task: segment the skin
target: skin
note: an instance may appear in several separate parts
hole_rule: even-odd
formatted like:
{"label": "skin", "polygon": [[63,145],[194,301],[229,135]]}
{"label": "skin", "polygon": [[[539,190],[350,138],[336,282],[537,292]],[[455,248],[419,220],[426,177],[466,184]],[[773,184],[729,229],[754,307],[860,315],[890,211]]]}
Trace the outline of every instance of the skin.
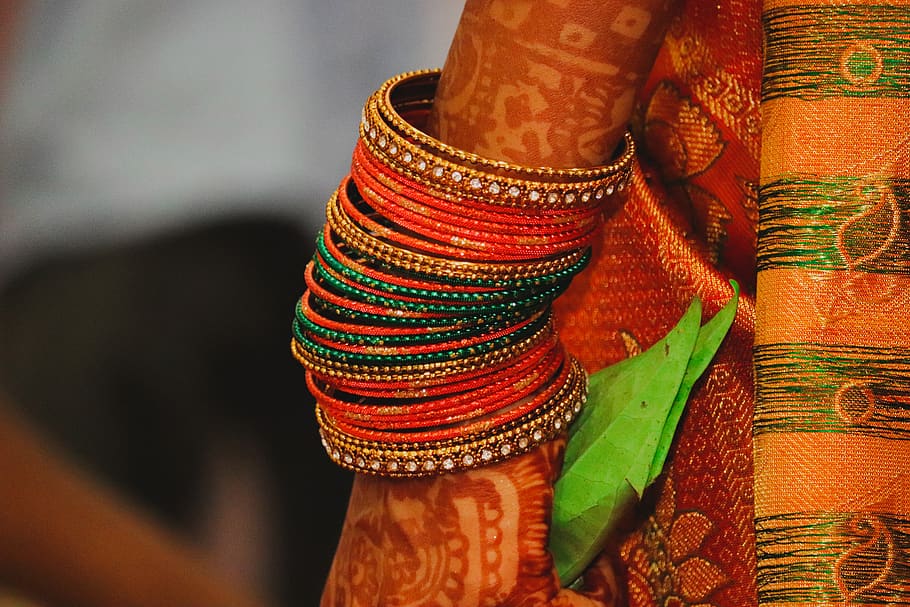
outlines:
{"label": "skin", "polygon": [[[649,72],[670,16],[670,4],[662,0],[470,0],[466,6],[447,60],[427,130],[444,142],[487,157],[534,166],[585,167],[609,162],[630,118],[635,94]],[[404,480],[357,476],[343,532],[323,597],[323,607],[410,606],[611,606],[619,600],[614,576],[605,556],[587,573],[584,592],[560,589],[546,546],[552,500],[552,487],[560,466],[563,440],[556,441],[528,454],[487,468],[426,479]]]}
{"label": "skin", "polygon": [[447,58],[428,130],[446,143],[486,156],[527,165],[562,167],[595,166],[609,162],[631,115],[635,94],[648,75],[670,15],[667,0],[600,1],[590,0],[471,0],[467,4]]}
{"label": "skin", "polygon": [[222,607],[263,607],[264,603],[222,579],[206,566],[204,559],[118,499],[56,454],[21,420],[16,417],[0,395],[0,529],[0,583],[44,604],[78,607],[172,607],[179,605]]}

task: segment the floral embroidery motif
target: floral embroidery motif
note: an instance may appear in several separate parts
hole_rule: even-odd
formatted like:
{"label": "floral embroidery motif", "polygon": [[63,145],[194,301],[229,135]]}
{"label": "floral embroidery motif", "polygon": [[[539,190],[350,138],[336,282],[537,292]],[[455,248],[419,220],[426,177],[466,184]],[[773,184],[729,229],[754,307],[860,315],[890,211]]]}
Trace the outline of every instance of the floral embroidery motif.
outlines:
{"label": "floral embroidery motif", "polygon": [[712,593],[729,580],[718,566],[696,554],[714,527],[712,521],[699,511],[678,512],[672,478],[668,478],[654,514],[628,540],[623,547],[623,559],[628,566],[629,603],[634,606],[687,607],[714,607],[709,600]]}

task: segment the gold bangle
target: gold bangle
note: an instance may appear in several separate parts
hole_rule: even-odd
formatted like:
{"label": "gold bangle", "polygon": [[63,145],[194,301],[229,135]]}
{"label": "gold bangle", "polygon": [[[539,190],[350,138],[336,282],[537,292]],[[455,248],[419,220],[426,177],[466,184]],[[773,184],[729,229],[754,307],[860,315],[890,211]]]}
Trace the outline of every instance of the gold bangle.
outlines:
{"label": "gold bangle", "polygon": [[338,380],[361,381],[412,382],[416,385],[421,382],[430,385],[441,379],[449,378],[455,375],[492,367],[505,363],[510,359],[521,355],[545,340],[550,339],[557,343],[555,331],[550,321],[527,338],[497,350],[476,356],[447,361],[409,365],[388,366],[349,364],[327,359],[307,349],[295,339],[291,341],[291,350],[293,355],[304,367],[322,377],[329,377]]}
{"label": "gold bangle", "polygon": [[536,179],[555,182],[598,181],[619,172],[630,165],[634,154],[634,144],[627,133],[625,148],[617,160],[607,165],[588,168],[533,167],[513,164],[503,161],[489,159],[454,147],[435,139],[409,123],[400,116],[396,107],[424,107],[432,103],[442,70],[433,69],[406,72],[388,79],[371,98],[376,98],[376,107],[386,121],[407,138],[420,144],[425,148],[473,167],[486,167],[495,172],[503,171]]}
{"label": "gold bangle", "polygon": [[563,388],[545,405],[516,420],[487,431],[453,439],[415,444],[406,440],[393,443],[364,440],[350,436],[337,428],[320,407],[315,408],[323,445],[331,459],[341,466],[357,472],[392,477],[420,477],[468,470],[492,464],[527,452],[555,438],[565,430],[581,410],[586,396],[586,375],[577,360],[572,359],[572,370]]}
{"label": "gold bangle", "polygon": [[346,214],[338,201],[337,189],[328,200],[326,211],[327,220],[333,232],[346,244],[362,254],[376,258],[390,265],[411,272],[461,280],[513,280],[519,278],[531,278],[545,276],[567,269],[575,264],[585,255],[586,249],[580,249],[553,259],[517,264],[471,262],[430,256],[387,243],[364,231],[352,220]]}
{"label": "gold bangle", "polygon": [[[374,95],[366,104],[360,130],[361,140],[372,155],[381,163],[398,173],[431,189],[433,193],[479,200],[488,203],[527,208],[583,209],[598,205],[616,191],[622,191],[628,183],[631,173],[631,161],[634,155],[634,143],[629,132],[624,137],[625,148],[620,161],[608,167],[595,179],[569,181],[558,174],[554,182],[509,176],[508,172],[515,172],[520,169],[537,170],[495,161],[483,161],[495,165],[496,173],[479,170],[467,160],[458,163],[436,154],[413,142],[383,121]],[[579,169],[544,169],[555,172],[571,173]],[[399,117],[401,124],[409,124]],[[415,132],[421,132],[413,127],[409,127]],[[472,156],[462,152],[460,156]]]}
{"label": "gold bangle", "polygon": [[371,137],[371,133],[380,131],[363,129],[361,136],[366,147],[380,162],[399,174],[428,188],[428,193],[442,197],[453,196],[525,209],[540,208],[580,210],[600,204],[616,192],[624,191],[631,174],[631,168],[599,181],[579,183],[547,183],[522,180],[478,171],[429,154],[404,140],[388,143],[389,139],[380,134]]}

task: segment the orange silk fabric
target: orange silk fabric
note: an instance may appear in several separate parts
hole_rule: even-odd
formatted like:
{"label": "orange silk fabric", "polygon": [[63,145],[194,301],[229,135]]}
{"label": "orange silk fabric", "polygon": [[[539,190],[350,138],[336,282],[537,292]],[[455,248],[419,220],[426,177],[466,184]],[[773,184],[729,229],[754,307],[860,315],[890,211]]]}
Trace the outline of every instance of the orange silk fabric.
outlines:
{"label": "orange silk fabric", "polygon": [[706,315],[713,315],[733,294],[727,279],[736,278],[744,289],[736,321],[718,357],[694,391],[665,474],[645,502],[644,515],[621,547],[631,606],[711,605],[725,607],[754,604],[756,571],[753,496],[753,449],[752,440],[753,388],[751,353],[754,334],[754,294],[760,135],[759,95],[761,76],[760,6],[744,0],[690,0],[671,26],[649,82],[642,93],[634,129],[641,150],[640,164],[624,207],[608,221],[595,250],[595,261],[556,303],[562,339],[591,371],[652,345],[674,325],[695,294],[702,298]]}
{"label": "orange silk fabric", "polygon": [[691,399],[666,473],[646,502],[620,553],[632,606],[853,605],[910,604],[910,327],[907,321],[910,278],[910,5],[792,1],[689,0],[671,28],[641,102],[634,129],[643,153],[626,205],[606,223],[594,263],[557,305],[563,339],[591,371],[652,344],[671,327],[693,295],[701,296],[710,315],[729,297],[728,277],[737,278],[745,290],[732,333]]}

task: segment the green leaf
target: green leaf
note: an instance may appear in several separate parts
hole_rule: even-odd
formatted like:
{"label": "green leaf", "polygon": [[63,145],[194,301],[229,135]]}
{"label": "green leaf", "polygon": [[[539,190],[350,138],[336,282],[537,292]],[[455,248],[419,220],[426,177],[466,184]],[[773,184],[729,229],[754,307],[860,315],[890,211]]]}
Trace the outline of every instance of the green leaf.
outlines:
{"label": "green leaf", "polygon": [[590,377],[588,403],[571,429],[562,474],[555,486],[550,548],[561,580],[566,585],[574,581],[601,550],[618,523],[638,501],[646,488],[660,474],[686,401],[694,383],[707,367],[719,347],[735,316],[738,289],[734,283],[734,298],[705,327],[700,327],[701,303],[696,297],[677,325],[660,341],[643,353],[602,369]]}
{"label": "green leaf", "polygon": [[701,311],[700,302],[695,299],[677,326],[663,339],[643,353],[606,368],[592,375],[587,406],[575,424],[567,446],[563,472],[555,487],[550,547],[562,582],[572,582],[598,553],[609,532],[625,511],[639,499],[646,485],[654,452],[668,414],[681,384],[697,338]]}
{"label": "green leaf", "polygon": [[730,280],[734,291],[732,299],[700,329],[694,349],[681,385],[669,414],[660,440],[651,465],[648,484],[652,483],[661,473],[680,419],[693,386],[710,364],[734,321],[738,304],[739,286],[736,281]]}

